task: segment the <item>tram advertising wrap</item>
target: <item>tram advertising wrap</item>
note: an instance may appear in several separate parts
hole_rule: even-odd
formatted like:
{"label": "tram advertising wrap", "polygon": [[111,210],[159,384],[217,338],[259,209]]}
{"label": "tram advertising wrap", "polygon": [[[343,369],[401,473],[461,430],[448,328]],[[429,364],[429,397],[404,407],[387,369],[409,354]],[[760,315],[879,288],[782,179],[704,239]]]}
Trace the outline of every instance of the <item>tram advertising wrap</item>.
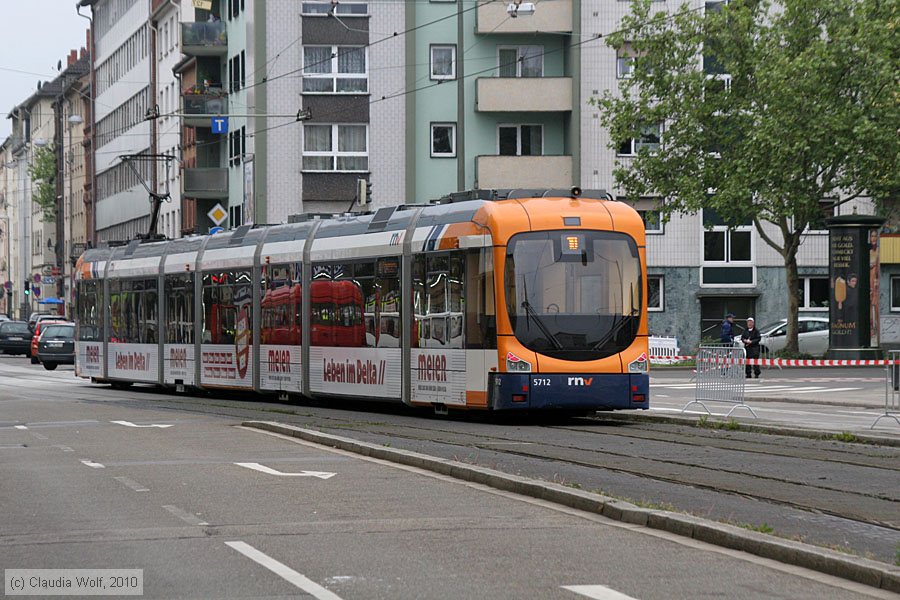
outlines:
{"label": "tram advertising wrap", "polygon": [[87,250],[76,268],[77,375],[99,383],[135,383],[301,395],[339,402],[343,398],[374,399],[416,406],[486,410],[562,410],[576,413],[649,407],[647,315],[644,223],[628,205],[575,189],[528,196],[509,191],[480,191],[448,197],[434,204],[384,208],[374,213],[305,218],[290,224],[240,228],[219,234],[162,241],[135,241]]}

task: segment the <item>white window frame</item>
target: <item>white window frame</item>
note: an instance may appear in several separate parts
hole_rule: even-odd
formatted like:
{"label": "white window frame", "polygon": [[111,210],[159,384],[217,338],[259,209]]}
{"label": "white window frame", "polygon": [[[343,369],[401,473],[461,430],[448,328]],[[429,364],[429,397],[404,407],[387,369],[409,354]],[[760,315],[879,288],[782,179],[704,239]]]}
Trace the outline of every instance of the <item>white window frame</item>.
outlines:
{"label": "white window frame", "polygon": [[[333,5],[331,1],[303,0],[301,3],[301,15],[305,17],[323,17],[327,18],[331,16],[331,10]],[[368,2],[346,2],[342,1],[336,4],[335,15],[342,17],[367,17],[371,15],[368,9]],[[365,13],[356,13],[342,12],[341,6],[362,5],[366,7]],[[306,10],[308,5],[317,5],[327,9],[323,12],[310,12]]]}
{"label": "white window frame", "polygon": [[[431,44],[429,47],[429,72],[431,80],[442,81],[456,80],[457,52],[457,44]],[[449,75],[439,74],[435,74],[435,50],[448,49],[452,50],[451,63],[451,72]]]}
{"label": "white window frame", "polygon": [[[369,95],[369,55],[367,46],[310,44],[302,47],[302,65],[306,64],[305,57],[307,48],[329,48],[331,54],[330,69],[328,73],[307,73],[304,68],[303,79],[330,79],[332,84],[331,91],[301,91],[305,95]],[[338,64],[340,49],[363,49],[365,57],[365,71],[361,73],[338,73]],[[338,79],[366,79],[365,91],[339,91],[337,84]]]}
{"label": "white window frame", "polygon": [[624,79],[631,78],[634,70],[634,63],[637,57],[633,54],[633,50],[631,48],[631,41],[626,41],[624,46],[616,51],[616,79]]}
{"label": "white window frame", "polygon": [[[756,231],[752,225],[740,225],[736,227],[730,227],[726,225],[715,225],[711,227],[703,227],[701,242],[701,266],[700,287],[720,287],[724,286],[740,288],[755,287],[757,274],[756,265],[757,254],[756,249]],[[752,271],[751,283],[730,283],[726,284],[716,283],[705,283],[703,279],[703,267],[728,267],[726,266],[741,267],[750,267]],[[750,236],[750,260],[731,260],[731,232],[748,232]],[[725,253],[724,260],[707,260],[705,251],[706,237],[706,232],[723,233],[725,241]]]}
{"label": "white window frame", "polygon": [[810,297],[810,280],[815,279],[820,279],[828,282],[829,278],[827,275],[809,275],[807,276],[800,276],[800,281],[803,286],[803,303],[799,308],[799,310],[809,312],[819,312],[828,311],[829,307],[827,301],[825,306],[817,307],[811,306],[809,305]]}
{"label": "white window frame", "polygon": [[[523,58],[523,50],[530,48],[540,48],[540,53],[541,65],[540,74],[534,77],[527,77],[527,79],[533,79],[545,77],[545,64],[544,60],[545,50],[544,46],[540,44],[526,44],[518,45],[512,44],[502,45],[497,47],[497,77],[501,77],[509,79],[516,78],[523,78],[522,74]],[[516,76],[507,76],[505,77],[500,75],[500,69],[503,65],[500,56],[503,50],[517,50]]]}
{"label": "white window frame", "polygon": [[[430,156],[433,158],[456,158],[457,154],[457,122],[432,122],[430,125]],[[449,153],[439,153],[434,151],[434,132],[437,127],[450,128],[451,152]]]}
{"label": "white window frame", "polygon": [[[656,274],[647,274],[648,284],[648,312],[665,312],[665,276]],[[649,305],[649,281],[652,279],[659,279],[659,306],[653,306]]]}
{"label": "white window frame", "polygon": [[[350,170],[341,170],[337,169],[337,159],[340,157],[360,157],[365,156],[368,165],[370,142],[370,133],[368,124],[364,123],[341,123],[337,124],[319,123],[311,123],[306,127],[325,126],[330,126],[332,129],[331,133],[332,149],[328,151],[309,151],[303,149],[301,159],[301,171],[305,173],[368,173],[370,169]],[[358,152],[341,152],[336,149],[339,147],[339,127],[344,126],[361,126],[365,128],[366,136],[366,150],[364,153]],[[302,157],[306,156],[315,157],[332,157],[332,169],[305,169],[302,165]]]}
{"label": "white window frame", "polygon": [[[638,152],[644,144],[635,138],[629,138],[630,150],[629,154],[620,152],[621,148],[617,148],[617,156],[624,157],[634,157],[638,155]],[[651,148],[650,151],[653,152],[657,151],[659,147],[661,147],[663,143],[663,139],[664,129],[662,123],[657,123],[659,142],[656,148]],[[652,144],[646,144],[649,146]]]}
{"label": "white window frame", "polygon": [[900,275],[890,275],[890,312],[895,313],[900,313],[900,298],[897,298],[896,301],[897,306],[895,308],[894,288],[893,283],[895,279],[900,281]]}
{"label": "white window frame", "polygon": [[[497,126],[497,132],[496,137],[497,141],[496,150],[497,155],[500,156],[500,128],[516,128],[517,134],[516,142],[517,142],[516,154],[511,156],[544,156],[545,144],[544,125],[537,123],[499,123]],[[535,127],[539,127],[541,132],[541,154],[534,154],[524,155],[521,153],[522,147],[522,133],[521,128],[524,126]],[[506,157],[511,155],[502,155]]]}

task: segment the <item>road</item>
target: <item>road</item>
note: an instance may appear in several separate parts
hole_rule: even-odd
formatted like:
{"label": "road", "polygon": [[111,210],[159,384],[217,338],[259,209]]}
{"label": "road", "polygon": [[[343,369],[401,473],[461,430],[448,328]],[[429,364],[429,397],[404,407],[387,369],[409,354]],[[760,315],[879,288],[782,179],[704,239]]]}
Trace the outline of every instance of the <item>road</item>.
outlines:
{"label": "road", "polygon": [[[444,419],[370,403],[350,409],[318,405],[298,406],[225,397],[178,397],[138,388],[122,392],[73,379],[70,369],[49,374],[10,357],[0,361],[0,455],[3,567],[132,567],[145,569],[147,597],[205,597],[290,596],[297,588],[225,542],[243,542],[293,570],[345,598],[579,597],[563,585],[603,585],[635,598],[699,598],[725,595],[744,598],[846,598],[879,593],[797,569],[480,487],[234,427],[245,418],[281,420],[357,438],[466,461],[721,520],[742,523],[892,562],[899,543],[897,449],[653,424],[624,424],[595,419],[495,422],[478,419]],[[284,477],[265,471],[335,473],[334,477]],[[237,463],[256,463],[264,471]]]}

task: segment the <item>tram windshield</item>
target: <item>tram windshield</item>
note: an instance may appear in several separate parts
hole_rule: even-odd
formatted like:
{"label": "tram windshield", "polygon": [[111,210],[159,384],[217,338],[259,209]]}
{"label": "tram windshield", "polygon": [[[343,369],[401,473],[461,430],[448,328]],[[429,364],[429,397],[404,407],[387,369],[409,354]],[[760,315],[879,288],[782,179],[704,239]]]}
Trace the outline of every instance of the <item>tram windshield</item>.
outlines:
{"label": "tram windshield", "polygon": [[508,311],[515,336],[529,349],[554,358],[580,361],[593,360],[609,356],[626,349],[635,339],[641,315],[641,267],[636,242],[630,237],[621,233],[569,230],[524,233],[513,236],[507,247],[505,282]]}

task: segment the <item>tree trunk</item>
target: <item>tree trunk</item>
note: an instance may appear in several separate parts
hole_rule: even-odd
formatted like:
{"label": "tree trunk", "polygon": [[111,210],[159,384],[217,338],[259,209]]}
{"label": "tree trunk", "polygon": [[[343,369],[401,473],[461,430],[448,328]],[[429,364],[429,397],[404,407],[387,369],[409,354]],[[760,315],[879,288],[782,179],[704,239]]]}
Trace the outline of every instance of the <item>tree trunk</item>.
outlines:
{"label": "tree trunk", "polygon": [[788,304],[786,351],[790,353],[798,353],[798,323],[800,298],[799,291],[799,280],[798,267],[796,257],[796,252],[790,252],[785,258],[786,277]]}

